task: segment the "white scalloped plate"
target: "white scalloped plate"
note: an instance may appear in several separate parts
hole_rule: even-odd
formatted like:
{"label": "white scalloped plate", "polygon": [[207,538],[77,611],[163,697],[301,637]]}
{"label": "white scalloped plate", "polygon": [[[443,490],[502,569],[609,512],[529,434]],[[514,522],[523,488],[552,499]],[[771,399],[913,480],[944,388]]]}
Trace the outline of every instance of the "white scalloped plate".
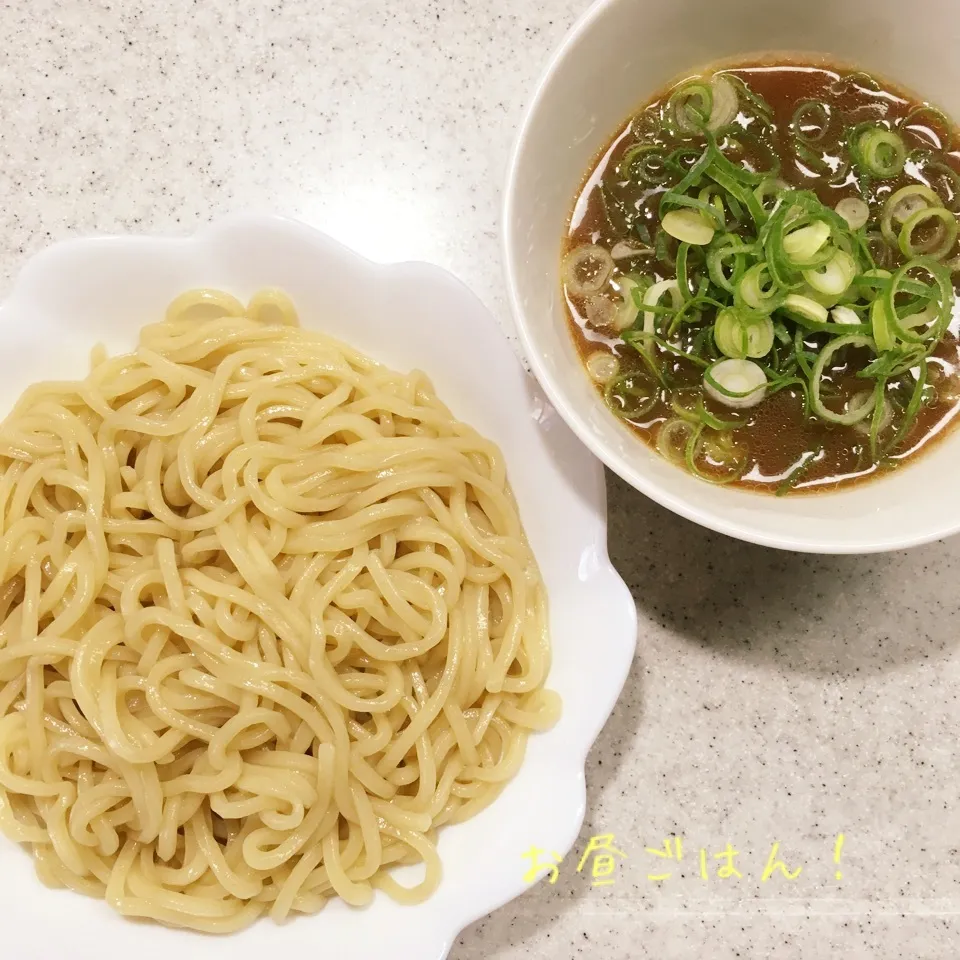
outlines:
{"label": "white scalloped plate", "polygon": [[548,684],[564,698],[563,718],[553,730],[533,737],[519,775],[492,806],[473,820],[440,833],[444,878],[438,892],[425,904],[402,908],[380,894],[368,908],[357,910],[336,901],[315,917],[300,916],[279,927],[266,920],[235,936],[214,938],[121,919],[102,902],[41,886],[27,853],[0,837],[0,900],[4,905],[2,955],[31,960],[59,956],[105,960],[194,960],[303,956],[312,949],[336,960],[443,960],[462,928],[524,892],[524,852],[532,845],[566,855],[577,837],[585,812],[584,759],[622,690],[636,644],[636,610],[628,590],[607,559],[604,479],[601,465],[579,443],[523,369],[490,314],[458,280],[426,264],[374,265],[302,224],[274,217],[228,217],[188,239],[117,237],[66,242],[46,250],[28,263],[0,311],[0,413],[5,413],[29,382],[85,375],[91,346],[102,341],[111,352],[132,349],[140,326],[158,319],[173,296],[193,286],[217,286],[243,297],[266,285],[283,287],[294,299],[305,323],[348,342],[394,369],[424,369],[451,410],[501,446],[526,528],[549,590],[554,658]]}

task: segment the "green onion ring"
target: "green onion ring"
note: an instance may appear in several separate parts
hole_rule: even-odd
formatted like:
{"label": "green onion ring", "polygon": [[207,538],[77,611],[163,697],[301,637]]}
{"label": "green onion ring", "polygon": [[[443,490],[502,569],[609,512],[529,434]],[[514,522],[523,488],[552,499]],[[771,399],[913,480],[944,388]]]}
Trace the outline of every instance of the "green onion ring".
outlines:
{"label": "green onion ring", "polygon": [[[937,342],[942,339],[948,328],[951,319],[955,296],[950,274],[937,260],[926,257],[912,259],[896,271],[891,279],[889,289],[884,297],[891,326],[898,337],[905,342],[916,343]],[[908,279],[908,272],[915,269],[925,270],[934,280],[939,293],[939,311],[937,319],[926,332],[918,335],[903,326],[901,317],[897,310],[896,298]]]}
{"label": "green onion ring", "polygon": [[925,171],[937,171],[950,182],[951,196],[948,201],[944,202],[944,206],[956,213],[960,211],[960,174],[952,167],[948,164],[937,161],[931,161],[924,164]]}
{"label": "green onion ring", "polygon": [[741,461],[732,460],[731,465],[734,471],[728,476],[719,477],[710,473],[706,473],[699,468],[696,461],[704,445],[704,433],[709,428],[701,424],[694,432],[687,444],[685,455],[685,459],[688,470],[695,476],[712,483],[719,484],[725,484],[738,480],[746,470],[747,464],[745,455]]}
{"label": "green onion ring", "polygon": [[668,421],[661,425],[658,431],[656,446],[658,452],[666,459],[678,464],[684,462],[687,443],[696,430],[696,426],[688,420],[679,417]]}
{"label": "green onion ring", "polygon": [[[931,207],[913,214],[904,224],[899,235],[899,248],[906,257],[913,257],[922,254],[939,261],[950,252],[956,241],[959,229],[955,214],[943,207]],[[939,219],[943,224],[942,237],[927,241],[924,245],[917,247],[912,244],[912,234],[920,225],[931,219]]]}
{"label": "green onion ring", "polygon": [[821,397],[821,383],[826,366],[836,353],[847,347],[865,347],[877,352],[877,346],[872,338],[859,335],[837,337],[821,350],[811,372],[810,401],[814,413],[820,418],[829,422],[847,426],[860,422],[870,414],[874,405],[874,400],[854,406],[842,414],[829,410],[823,403]]}
{"label": "green onion ring", "polygon": [[634,420],[647,414],[654,408],[659,398],[659,391],[657,385],[643,373],[629,373],[620,375],[607,382],[604,391],[604,397],[610,409],[618,416],[627,420]]}
{"label": "green onion ring", "polygon": [[856,142],[856,150],[862,163],[872,175],[885,179],[895,177],[903,172],[907,155],[907,151],[902,139],[899,135],[882,127],[873,127],[860,134]]}
{"label": "green onion ring", "polygon": [[898,125],[899,129],[907,129],[917,125],[917,118],[925,114],[929,114],[934,117],[943,130],[943,137],[941,141],[938,130],[933,131],[941,142],[937,144],[928,144],[941,153],[949,153],[951,149],[953,125],[948,117],[937,108],[929,104],[924,104],[913,109],[907,116],[902,119]]}
{"label": "green onion ring", "polygon": [[887,451],[895,451],[909,432],[915,421],[923,399],[923,392],[927,379],[927,366],[925,362],[919,365],[920,373],[910,400],[895,434],[888,446]]}
{"label": "green onion ring", "polygon": [[893,248],[898,248],[898,238],[893,226],[895,218],[900,223],[904,222],[902,218],[896,216],[901,205],[906,201],[914,197],[924,202],[927,208],[934,208],[942,205],[941,198],[934,191],[922,184],[912,184],[896,191],[885,201],[881,221],[881,231],[884,238]]}
{"label": "green onion ring", "polygon": [[[716,285],[729,293],[733,294],[745,271],[746,256],[756,250],[753,245],[745,244],[740,237],[732,234],[726,234],[715,240],[707,254],[707,267],[710,278]],[[724,261],[732,257],[734,261],[732,274],[728,278],[723,269]]]}
{"label": "green onion ring", "polygon": [[[797,138],[808,145],[822,140],[829,128],[830,120],[830,110],[823,102],[810,100],[800,104],[794,113],[789,125]],[[805,117],[809,113],[816,114],[815,121],[820,129],[818,134],[807,134],[802,129]]]}
{"label": "green onion ring", "polygon": [[[781,306],[788,293],[776,280],[767,261],[763,261],[746,270],[735,292],[735,304],[757,314],[768,315]],[[769,278],[769,283],[765,282],[765,278]]]}
{"label": "green onion ring", "polygon": [[[670,178],[670,171],[666,165],[666,160],[658,144],[635,144],[626,150],[621,157],[617,168],[620,175],[639,180],[645,183],[661,185],[667,182]],[[650,167],[652,162],[659,163],[659,169]]]}
{"label": "green onion ring", "polygon": [[682,133],[690,134],[704,130],[712,112],[713,102],[713,91],[709,84],[695,81],[682,86],[671,95],[667,106],[676,128]]}

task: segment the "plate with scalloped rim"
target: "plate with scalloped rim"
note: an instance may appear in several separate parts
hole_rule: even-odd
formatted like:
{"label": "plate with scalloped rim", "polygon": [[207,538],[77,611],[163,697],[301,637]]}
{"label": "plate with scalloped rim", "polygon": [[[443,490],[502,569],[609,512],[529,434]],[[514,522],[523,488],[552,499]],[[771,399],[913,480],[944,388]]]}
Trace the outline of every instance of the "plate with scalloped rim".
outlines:
{"label": "plate with scalloped rim", "polygon": [[439,890],[424,904],[401,907],[378,891],[370,906],[358,909],[334,900],[317,916],[297,916],[279,927],[266,918],[239,934],[216,938],[123,919],[104,903],[69,891],[46,889],[36,877],[29,854],[0,836],[0,902],[4,902],[4,954],[26,960],[62,955],[74,958],[211,960],[298,954],[316,947],[338,960],[390,956],[392,960],[442,960],[462,929],[525,891],[523,852],[533,845],[565,855],[575,842],[585,814],[584,759],[622,690],[636,646],[636,610],[628,589],[608,560],[603,468],[577,440],[524,369],[490,313],[468,289],[446,272],[424,263],[375,265],[304,224],[276,217],[244,215],[224,218],[189,238],[111,237],[67,241],[46,249],[27,263],[0,309],[0,414],[5,415],[30,382],[85,376],[92,346],[102,342],[111,353],[132,350],[140,327],[161,318],[167,304],[182,291],[199,286],[220,287],[244,299],[263,286],[281,287],[295,300],[303,323],[347,342],[395,370],[423,369],[454,414],[500,445],[526,530],[548,589],[553,657],[548,683],[563,699],[563,717],[552,730],[532,736],[521,770],[494,804],[469,822],[440,830],[439,848],[444,874]]}

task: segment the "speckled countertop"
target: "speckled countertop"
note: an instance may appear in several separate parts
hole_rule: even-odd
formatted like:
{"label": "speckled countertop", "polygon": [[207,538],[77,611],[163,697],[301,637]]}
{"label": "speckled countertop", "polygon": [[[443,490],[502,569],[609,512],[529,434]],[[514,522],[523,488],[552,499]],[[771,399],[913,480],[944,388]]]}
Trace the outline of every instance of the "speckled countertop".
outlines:
{"label": "speckled countertop", "polygon": [[[677,519],[610,479],[610,553],[636,597],[641,622],[637,658],[620,703],[590,756],[587,821],[573,861],[592,835],[612,833],[626,856],[611,886],[594,888],[573,866],[463,933],[451,960],[578,957],[627,958],[952,958],[960,957],[959,634],[957,627],[960,539],[893,556],[830,559],[779,554],[724,539]],[[287,213],[318,226],[376,260],[423,259],[447,268],[470,285],[512,332],[500,277],[499,204],[507,153],[524,101],[544,61],[587,0],[411,0],[393,5],[362,0],[175,0],[146,4],[132,0],[2,0],[0,21],[0,283],[4,290],[27,257],[53,240],[99,231],[188,232],[222,212],[249,209]],[[646,852],[674,834],[684,839],[680,862]],[[800,876],[761,878],[775,842],[785,867]],[[839,833],[845,836],[839,866],[833,858]],[[706,850],[707,880],[701,876],[700,850]]]}

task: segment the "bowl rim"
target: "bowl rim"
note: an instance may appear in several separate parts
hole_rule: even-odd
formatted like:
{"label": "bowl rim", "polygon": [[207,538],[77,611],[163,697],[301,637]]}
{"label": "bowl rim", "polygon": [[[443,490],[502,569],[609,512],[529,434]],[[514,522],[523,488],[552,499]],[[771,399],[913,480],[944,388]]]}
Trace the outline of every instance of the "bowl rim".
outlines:
{"label": "bowl rim", "polygon": [[[648,478],[643,471],[611,449],[596,435],[579,409],[568,401],[563,384],[549,370],[528,324],[519,293],[515,263],[521,259],[515,252],[519,247],[515,224],[518,172],[536,116],[554,77],[580,39],[594,23],[621,0],[597,0],[574,21],[541,70],[521,117],[509,155],[502,204],[501,250],[508,301],[526,361],[553,406],[588,450],[623,480],[645,496],[679,516],[712,531],[761,546],[793,552],[826,555],[863,555],[903,550],[939,541],[960,532],[960,518],[938,529],[910,536],[828,540],[785,534],[771,534],[740,521],[723,517],[712,510],[702,508]],[[745,492],[748,496],[765,497],[769,495]]]}

